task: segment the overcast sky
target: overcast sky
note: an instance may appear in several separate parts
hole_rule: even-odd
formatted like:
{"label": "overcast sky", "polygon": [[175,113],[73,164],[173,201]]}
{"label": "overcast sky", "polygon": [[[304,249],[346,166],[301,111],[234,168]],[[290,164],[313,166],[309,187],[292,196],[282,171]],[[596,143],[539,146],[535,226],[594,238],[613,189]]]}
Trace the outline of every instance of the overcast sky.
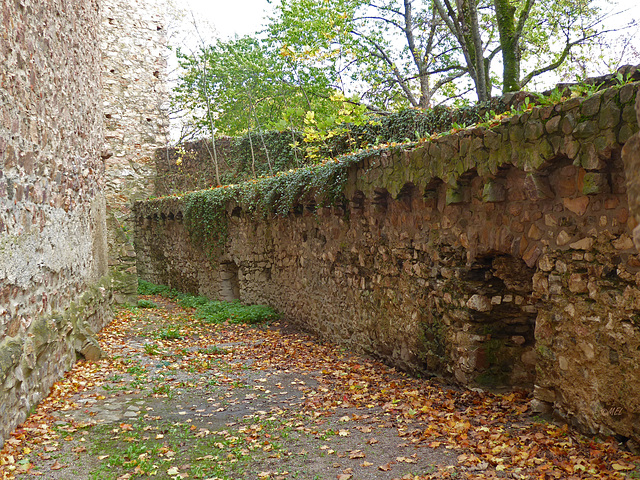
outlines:
{"label": "overcast sky", "polygon": [[213,24],[221,38],[226,38],[231,37],[235,34],[242,35],[254,33],[260,29],[264,23],[266,16],[266,12],[271,11],[271,5],[265,0],[183,0],[179,5],[184,8],[190,8],[204,19]]}
{"label": "overcast sky", "polygon": [[[267,0],[183,0],[179,2],[181,7],[190,8],[199,15],[214,25],[222,38],[227,38],[235,34],[242,35],[254,33],[262,27],[266,16],[265,12],[271,11],[272,7]],[[619,16],[617,20],[622,23],[633,18],[640,19],[640,0],[613,0],[622,9],[630,9],[625,15]],[[274,4],[278,0],[273,0]]]}

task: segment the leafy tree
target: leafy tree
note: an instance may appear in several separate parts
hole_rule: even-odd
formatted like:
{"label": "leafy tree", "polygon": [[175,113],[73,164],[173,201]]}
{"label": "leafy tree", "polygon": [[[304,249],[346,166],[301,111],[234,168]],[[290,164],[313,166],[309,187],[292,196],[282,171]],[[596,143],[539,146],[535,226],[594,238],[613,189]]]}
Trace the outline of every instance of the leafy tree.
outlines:
{"label": "leafy tree", "polygon": [[431,105],[433,95],[444,86],[450,87],[452,80],[465,74],[465,68],[455,61],[458,47],[452,40],[431,2],[419,0],[281,0],[268,28],[272,43],[278,46],[283,54],[310,65],[323,66],[334,79],[336,87],[344,92],[357,91],[360,99],[373,109],[388,110],[403,106],[426,108]]}
{"label": "leafy tree", "polygon": [[[579,47],[589,45],[606,32],[602,28],[603,13],[593,0],[281,0],[268,28],[273,43],[279,46],[284,55],[293,57],[309,65],[322,65],[343,91],[354,90],[370,106],[381,109],[396,109],[399,105],[426,108],[431,105],[435,94],[450,98],[460,93],[460,82],[452,82],[464,76],[471,81],[480,101],[490,99],[493,86],[500,85],[503,92],[518,90],[540,75],[562,67],[568,59],[579,62]],[[498,62],[496,57],[500,57],[503,71],[499,74],[493,68]]]}
{"label": "leafy tree", "polygon": [[[474,83],[478,98],[481,102],[491,97],[492,87],[494,83],[501,83],[503,92],[516,91],[527,85],[533,78],[561,67],[575,48],[587,44],[606,32],[597,29],[603,19],[600,8],[591,0],[457,0],[454,5],[450,0],[433,0],[441,17],[461,47],[468,72]],[[501,54],[503,70],[501,80],[497,82],[491,77],[491,63],[498,53]],[[528,72],[522,75],[522,65],[528,65]]]}
{"label": "leafy tree", "polygon": [[191,55],[178,51],[179,64],[183,71],[174,90],[173,104],[190,113],[196,134],[208,134],[210,123],[220,134],[237,135],[254,130],[274,128],[286,129],[290,124],[301,125],[305,114],[308,110],[322,111],[334,108],[329,98],[332,92],[325,72],[319,68],[304,68],[296,63],[294,59],[281,55],[256,38],[244,37],[228,41],[219,41],[213,45],[204,46]]}

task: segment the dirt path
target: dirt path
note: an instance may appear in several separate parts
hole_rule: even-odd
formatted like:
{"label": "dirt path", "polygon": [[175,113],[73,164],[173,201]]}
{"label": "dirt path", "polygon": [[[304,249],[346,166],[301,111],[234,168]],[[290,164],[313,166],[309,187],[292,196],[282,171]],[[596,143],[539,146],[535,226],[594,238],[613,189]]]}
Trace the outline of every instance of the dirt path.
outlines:
{"label": "dirt path", "polygon": [[527,395],[515,393],[504,396],[448,389],[434,383],[408,377],[373,361],[347,355],[335,346],[318,344],[304,334],[284,333],[279,324],[258,327],[204,324],[165,298],[153,297],[159,308],[119,310],[115,321],[101,333],[101,346],[109,357],[96,363],[79,363],[8,441],[0,455],[0,478],[93,479],[126,479],[150,477],[160,479],[336,479],[341,480],[467,478],[640,478],[640,458],[619,451],[615,442],[587,439],[556,425],[534,422],[529,415]]}

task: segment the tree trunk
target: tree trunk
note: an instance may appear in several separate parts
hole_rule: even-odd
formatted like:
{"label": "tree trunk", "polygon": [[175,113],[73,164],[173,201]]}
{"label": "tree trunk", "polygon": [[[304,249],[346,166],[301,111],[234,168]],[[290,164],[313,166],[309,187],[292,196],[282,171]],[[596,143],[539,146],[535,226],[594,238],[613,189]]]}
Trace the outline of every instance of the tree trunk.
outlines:
{"label": "tree trunk", "polygon": [[503,93],[511,92],[520,90],[520,68],[521,54],[519,44],[519,37],[516,32],[515,19],[515,14],[516,8],[510,4],[510,0],[494,0],[494,4],[499,35],[503,62]]}

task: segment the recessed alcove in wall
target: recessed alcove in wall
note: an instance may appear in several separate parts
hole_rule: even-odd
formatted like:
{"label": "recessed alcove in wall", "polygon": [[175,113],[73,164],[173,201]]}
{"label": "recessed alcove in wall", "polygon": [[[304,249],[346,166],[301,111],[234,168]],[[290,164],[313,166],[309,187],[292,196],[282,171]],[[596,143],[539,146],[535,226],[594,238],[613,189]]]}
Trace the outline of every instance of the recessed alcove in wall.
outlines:
{"label": "recessed alcove in wall", "polygon": [[462,329],[467,332],[470,343],[470,365],[474,365],[471,375],[475,383],[489,387],[514,387],[533,388],[536,373],[535,326],[537,307],[532,299],[532,280],[534,269],[529,268],[521,259],[501,254],[486,254],[476,260],[462,276],[461,280],[464,284],[469,298],[467,305],[469,314],[468,324]]}
{"label": "recessed alcove in wall", "polygon": [[397,196],[396,199],[399,205],[407,211],[412,211],[412,202],[416,193],[417,187],[411,182],[406,182],[403,186]]}
{"label": "recessed alcove in wall", "polygon": [[352,213],[358,213],[360,214],[364,212],[366,198],[364,193],[358,189],[353,195],[351,199],[350,205]]}
{"label": "recessed alcove in wall", "polygon": [[219,278],[220,276],[220,289],[219,296],[221,300],[228,301],[240,300],[240,287],[238,275],[238,266],[233,262],[220,263]]}
{"label": "recessed alcove in wall", "polygon": [[374,213],[379,214],[386,214],[388,207],[390,195],[386,189],[376,188],[374,190],[372,202],[371,202],[373,209]]}

